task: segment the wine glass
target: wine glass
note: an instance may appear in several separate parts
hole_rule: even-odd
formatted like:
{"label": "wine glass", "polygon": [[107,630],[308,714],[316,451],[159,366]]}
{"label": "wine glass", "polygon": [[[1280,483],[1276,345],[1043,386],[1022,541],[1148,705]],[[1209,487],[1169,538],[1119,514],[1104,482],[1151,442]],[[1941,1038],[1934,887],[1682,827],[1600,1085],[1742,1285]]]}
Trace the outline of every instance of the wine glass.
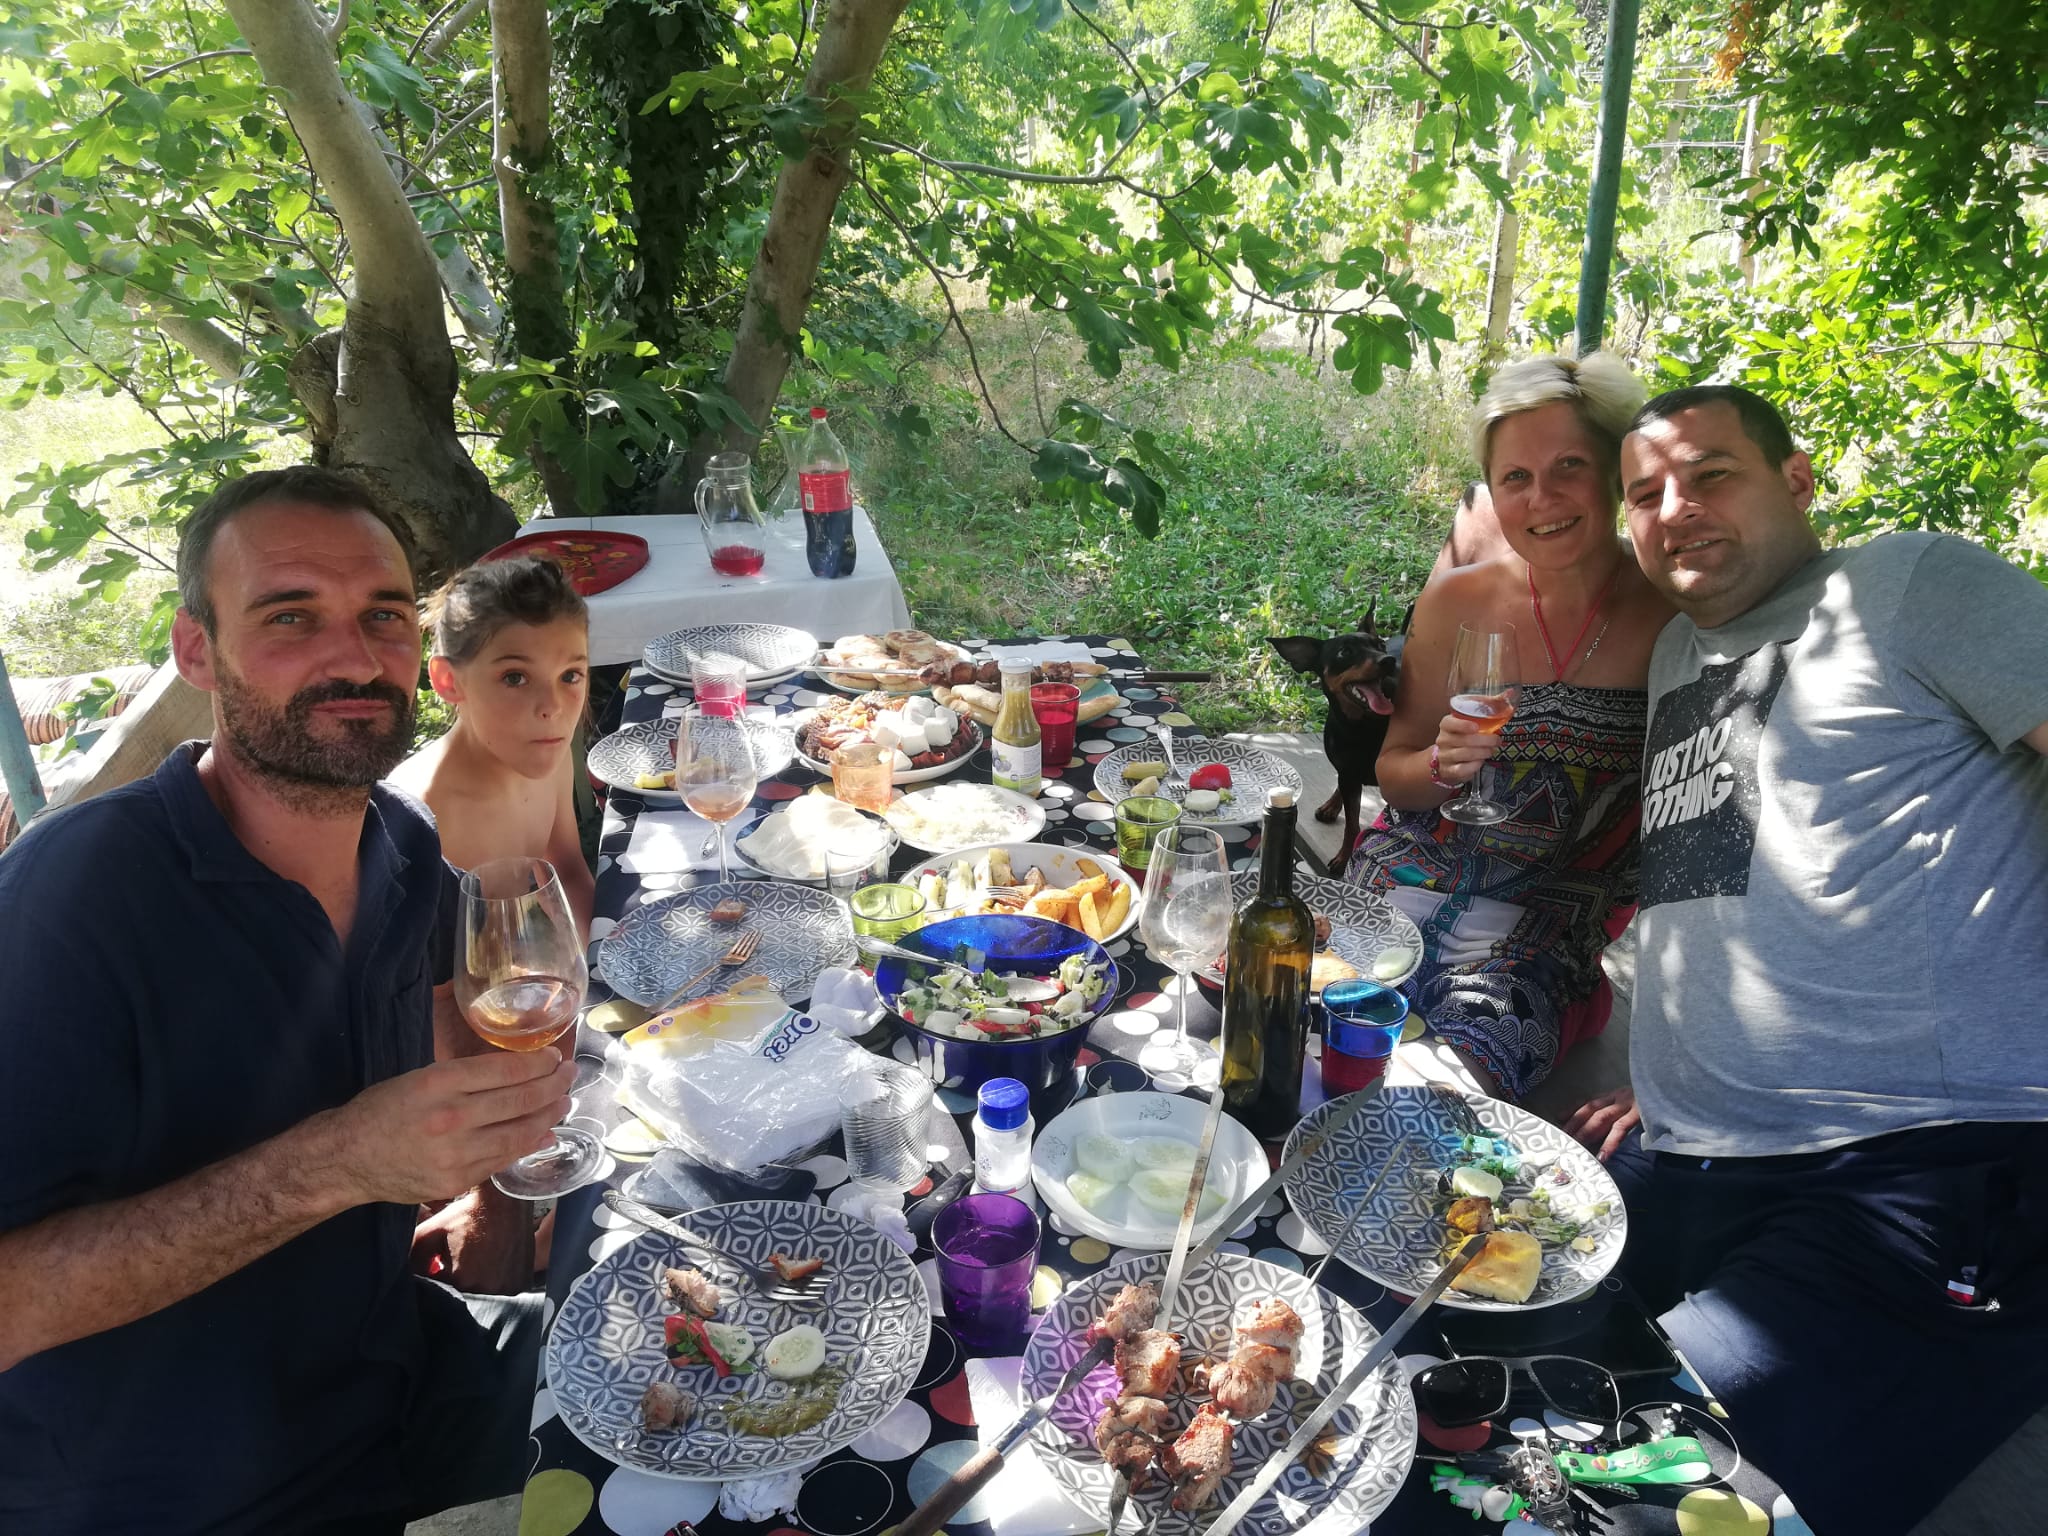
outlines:
{"label": "wine glass", "polygon": [[720,884],[731,880],[724,827],[748,807],[758,780],[746,722],[742,719],[710,713],[698,706],[684,711],[677,721],[676,750],[676,787],[688,809],[716,825]]}
{"label": "wine glass", "polygon": [[1148,1042],[1139,1063],[1149,1070],[1192,1078],[1214,1057],[1187,1040],[1187,995],[1192,986],[1191,974],[1214,963],[1227,945],[1234,908],[1226,850],[1221,836],[1213,829],[1176,823],[1160,832],[1152,847],[1139,922],[1140,936],[1152,958],[1173,970],[1178,982],[1178,1026],[1172,1039]]}
{"label": "wine glass", "polygon": [[[473,1031],[489,1044],[508,1050],[529,1051],[560,1043],[565,1056],[573,1056],[575,1022],[589,979],[577,924],[552,864],[541,858],[520,857],[488,861],[461,876],[459,946],[453,980],[455,1000]],[[495,1173],[492,1182],[507,1195],[528,1200],[552,1199],[581,1186],[601,1171],[605,1156],[596,1138],[574,1127],[557,1126],[552,1144]]]}
{"label": "wine glass", "polygon": [[[1450,709],[1478,725],[1485,734],[1497,736],[1513,715],[1520,689],[1520,670],[1515,629],[1511,624],[1492,630],[1460,624],[1449,675]],[[1493,824],[1507,818],[1508,808],[1487,798],[1480,787],[1486,768],[1485,763],[1462,794],[1440,807],[1443,817],[1469,825]]]}

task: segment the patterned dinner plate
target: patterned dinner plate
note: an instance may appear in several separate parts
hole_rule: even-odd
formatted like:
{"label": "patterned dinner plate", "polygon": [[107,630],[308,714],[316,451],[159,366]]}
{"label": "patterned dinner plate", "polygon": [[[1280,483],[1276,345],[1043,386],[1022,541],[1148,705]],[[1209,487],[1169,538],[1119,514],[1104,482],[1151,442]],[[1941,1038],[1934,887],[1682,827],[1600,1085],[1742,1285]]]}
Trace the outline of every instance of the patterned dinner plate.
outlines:
{"label": "patterned dinner plate", "polygon": [[785,679],[807,668],[819,649],[816,637],[795,627],[761,623],[688,627],[658,637],[647,644],[643,653],[648,668],[673,681],[688,682],[692,655],[719,652],[746,662],[750,688]]}
{"label": "patterned dinner plate", "polygon": [[[597,968],[603,980],[628,1000],[649,1008],[663,1001],[694,974],[708,966],[729,949],[742,931],[753,931],[761,941],[756,955],[735,973],[722,973],[728,983],[741,974],[765,974],[785,1000],[805,999],[821,970],[845,962],[854,952],[852,927],[846,906],[822,890],[773,880],[703,884],[642,906],[620,921],[597,944]],[[711,922],[706,913],[729,896],[748,903],[747,916],[736,924]],[[713,974],[699,986],[715,990],[721,977]]]}
{"label": "patterned dinner plate", "polygon": [[[548,1336],[545,1373],[562,1421],[594,1452],[620,1465],[661,1476],[712,1479],[750,1477],[805,1464],[838,1451],[871,1428],[905,1399],[928,1350],[931,1304],[910,1257],[874,1228],[812,1203],[753,1201],[698,1210],[681,1219],[685,1227],[746,1263],[761,1266],[771,1253],[821,1256],[824,1305],[770,1302],[724,1259],[657,1234],[642,1234],[603,1259],[572,1287]],[[761,1371],[717,1380],[708,1366],[676,1367],[663,1353],[664,1319],[675,1310],[660,1295],[660,1272],[671,1265],[694,1267],[709,1275],[724,1295],[716,1320],[745,1329],[755,1340],[757,1361],[771,1337],[801,1323],[825,1332],[827,1365],[844,1369],[846,1380],[831,1414],[810,1428],[779,1438],[741,1433],[723,1419],[724,1405],[774,1399],[787,1389]],[[648,1432],[641,1427],[639,1401],[649,1382],[668,1381],[697,1396],[697,1415],[680,1431]]]}
{"label": "patterned dinner plate", "polygon": [[[913,676],[877,676],[854,669],[834,671],[811,667],[812,675],[839,692],[856,695],[871,692],[878,692],[900,697],[931,693],[930,686]],[[967,650],[949,642],[938,642],[943,653],[940,659],[949,663],[973,659]],[[905,669],[906,663],[891,661],[890,670]]]}
{"label": "patterned dinner plate", "polygon": [[[591,744],[587,759],[590,772],[612,789],[633,794],[653,805],[670,806],[683,804],[681,795],[673,790],[640,788],[636,781],[641,774],[669,774],[674,768],[673,743],[677,724],[670,718],[632,724]],[[768,779],[788,768],[797,756],[793,732],[784,721],[748,719],[747,726],[758,778]]]}
{"label": "patterned dinner plate", "polygon": [[[1414,922],[1378,892],[1316,874],[1298,865],[1295,871],[1295,891],[1312,911],[1330,919],[1331,933],[1327,948],[1365,977],[1396,988],[1413,976],[1422,958],[1422,935]],[[1408,948],[1411,957],[1405,969],[1389,977],[1374,977],[1373,967],[1381,953],[1393,948]],[[1239,870],[1232,874],[1233,902],[1240,907],[1258,892],[1258,870]],[[1199,979],[1213,986],[1222,985],[1222,969],[1218,966],[1196,973]]]}
{"label": "patterned dinner plate", "polygon": [[[1438,1173],[1455,1165],[1458,1131],[1433,1088],[1384,1086],[1376,1099],[1305,1160],[1286,1181],[1286,1193],[1295,1210],[1326,1244],[1347,1233],[1338,1257],[1395,1292],[1413,1296],[1426,1286],[1442,1264],[1446,1244]],[[1541,1277],[1529,1302],[1518,1305],[1452,1290],[1443,1293],[1443,1306],[1482,1311],[1513,1311],[1553,1306],[1575,1300],[1596,1286],[1615,1267],[1627,1239],[1627,1217],[1618,1188],[1599,1161],[1557,1127],[1515,1106],[1473,1095],[1465,1100],[1487,1134],[1510,1141],[1522,1160],[1522,1175],[1508,1182],[1501,1202],[1526,1194],[1538,1180],[1551,1192],[1552,1213],[1568,1218],[1604,1203],[1608,1210],[1585,1225],[1594,1250],[1584,1254],[1567,1245],[1545,1245]],[[1402,1138],[1411,1138],[1428,1158],[1410,1157],[1381,1184],[1364,1219],[1354,1219],[1358,1196]],[[1289,1137],[1288,1150],[1319,1127],[1348,1098],[1324,1105],[1301,1122]]]}
{"label": "patterned dinner plate", "polygon": [[[1185,1336],[1184,1360],[1227,1355],[1239,1310],[1274,1296],[1293,1307],[1305,1322],[1293,1380],[1282,1386],[1271,1409],[1236,1430],[1233,1468],[1210,1507],[1190,1515],[1166,1508],[1168,1493],[1159,1485],[1133,1496],[1127,1529],[1154,1529],[1162,1536],[1188,1536],[1205,1529],[1379,1338],[1377,1332],[1356,1309],[1292,1271],[1246,1256],[1221,1251],[1184,1279],[1173,1327]],[[1377,1517],[1398,1494],[1415,1455],[1417,1427],[1413,1398],[1397,1359],[1388,1359],[1365,1380],[1328,1427],[1336,1442],[1322,1479],[1293,1463],[1242,1524],[1244,1531],[1287,1532],[1297,1536],[1351,1536]],[[1088,1346],[1087,1332],[1124,1284],[1162,1281],[1169,1255],[1164,1253],[1132,1257],[1072,1284],[1048,1312],[1026,1348],[1019,1390],[1027,1401],[1048,1392]],[[1094,1446],[1093,1427],[1119,1390],[1112,1367],[1106,1363],[1058,1403],[1037,1431],[1042,1463],[1064,1494],[1105,1524],[1113,1475]],[[1167,1397],[1177,1434],[1204,1399],[1181,1392]]]}
{"label": "patterned dinner plate", "polygon": [[[1263,817],[1268,789],[1285,786],[1293,789],[1298,805],[1303,792],[1303,781],[1295,769],[1279,757],[1251,744],[1221,739],[1180,738],[1174,742],[1174,760],[1181,776],[1161,785],[1159,795],[1182,803],[1188,790],[1184,777],[1205,764],[1220,763],[1230,768],[1232,800],[1204,814],[1184,812],[1182,820],[1191,825],[1219,826],[1256,823]],[[1124,768],[1134,761],[1163,761],[1163,753],[1156,739],[1116,748],[1095,765],[1094,786],[1112,806],[1133,795],[1135,786],[1124,780]]]}

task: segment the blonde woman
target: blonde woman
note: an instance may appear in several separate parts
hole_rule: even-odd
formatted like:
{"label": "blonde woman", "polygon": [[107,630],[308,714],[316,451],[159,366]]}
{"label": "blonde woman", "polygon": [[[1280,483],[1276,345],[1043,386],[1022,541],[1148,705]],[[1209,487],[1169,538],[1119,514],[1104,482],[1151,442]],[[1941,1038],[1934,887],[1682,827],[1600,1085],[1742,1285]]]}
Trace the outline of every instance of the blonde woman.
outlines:
{"label": "blonde woman", "polygon": [[[1619,532],[1619,445],[1646,392],[1620,360],[1598,352],[1584,359],[1539,357],[1502,369],[1474,411],[1471,435],[1508,551],[1434,578],[1417,604],[1395,714],[1377,764],[1387,810],[1361,841],[1349,869],[1351,880],[1383,891],[1422,926],[1426,958],[1408,988],[1417,1009],[1497,1093],[1519,1099],[1544,1078],[1567,1045],[1604,1028],[1612,1000],[1598,958],[1633,912],[1648,667],[1652,645],[1673,611],[1642,575]],[[1512,721],[1495,737],[1449,710],[1448,671],[1459,626],[1516,630],[1523,685]],[[1506,820],[1487,826],[1463,826],[1439,812],[1491,762],[1487,794],[1510,809]]]}

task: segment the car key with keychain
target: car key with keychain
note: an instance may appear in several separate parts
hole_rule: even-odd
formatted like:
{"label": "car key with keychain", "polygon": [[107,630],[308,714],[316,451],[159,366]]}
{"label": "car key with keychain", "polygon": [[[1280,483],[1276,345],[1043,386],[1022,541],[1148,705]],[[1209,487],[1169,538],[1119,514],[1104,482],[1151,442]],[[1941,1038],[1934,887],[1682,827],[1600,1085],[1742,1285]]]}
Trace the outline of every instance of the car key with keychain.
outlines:
{"label": "car key with keychain", "polygon": [[1476,1515],[1504,1521],[1520,1517],[1570,1536],[1589,1530],[1588,1519],[1604,1526],[1610,1519],[1584,1489],[1591,1485],[1633,1496],[1635,1486],[1696,1483],[1712,1475],[1711,1463],[1700,1441],[1686,1436],[1670,1436],[1608,1452],[1550,1452],[1538,1444],[1523,1444],[1510,1449],[1436,1458],[1458,1469],[1433,1475],[1431,1485]]}

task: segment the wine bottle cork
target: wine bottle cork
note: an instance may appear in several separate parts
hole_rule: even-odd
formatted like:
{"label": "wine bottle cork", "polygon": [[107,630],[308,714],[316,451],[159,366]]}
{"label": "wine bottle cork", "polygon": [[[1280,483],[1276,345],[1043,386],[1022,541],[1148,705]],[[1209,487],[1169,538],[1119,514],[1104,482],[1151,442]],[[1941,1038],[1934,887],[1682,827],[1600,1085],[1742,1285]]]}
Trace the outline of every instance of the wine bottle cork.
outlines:
{"label": "wine bottle cork", "polygon": [[1292,808],[1295,803],[1295,792],[1290,786],[1280,785],[1269,788],[1267,792],[1266,803],[1268,809]]}

